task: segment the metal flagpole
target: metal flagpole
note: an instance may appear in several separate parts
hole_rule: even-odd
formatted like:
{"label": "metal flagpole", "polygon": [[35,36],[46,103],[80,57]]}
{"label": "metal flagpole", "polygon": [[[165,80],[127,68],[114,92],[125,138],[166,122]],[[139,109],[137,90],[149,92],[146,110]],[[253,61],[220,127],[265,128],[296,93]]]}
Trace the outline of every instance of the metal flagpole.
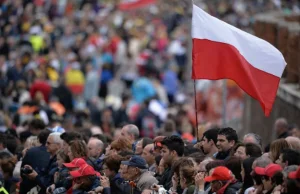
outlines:
{"label": "metal flagpole", "polygon": [[223,81],[222,99],[222,123],[223,127],[226,127],[226,112],[227,96],[227,81],[225,78]]}

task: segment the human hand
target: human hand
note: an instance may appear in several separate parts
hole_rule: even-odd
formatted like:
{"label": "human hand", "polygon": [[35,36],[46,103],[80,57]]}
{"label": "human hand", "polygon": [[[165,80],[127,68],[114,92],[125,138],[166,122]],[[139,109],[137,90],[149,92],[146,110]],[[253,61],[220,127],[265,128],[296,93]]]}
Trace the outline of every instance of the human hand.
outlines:
{"label": "human hand", "polygon": [[24,168],[32,170],[33,171],[29,174],[25,174],[25,175],[28,179],[33,180],[38,176],[38,173],[29,165],[25,165]]}
{"label": "human hand", "polygon": [[55,191],[55,186],[53,183],[52,185],[48,187],[46,191],[47,191],[47,194],[49,194],[53,193],[54,189]]}
{"label": "human hand", "polygon": [[104,176],[101,176],[100,178],[101,184],[103,187],[104,188],[109,188],[110,186],[109,178]]}
{"label": "human hand", "polygon": [[204,182],[205,173],[204,172],[200,172],[196,174],[195,179],[195,185],[199,187],[199,189],[203,189],[204,187],[205,180]]}
{"label": "human hand", "polygon": [[177,190],[178,182],[179,182],[178,177],[174,174],[172,177],[172,187],[175,192]]}

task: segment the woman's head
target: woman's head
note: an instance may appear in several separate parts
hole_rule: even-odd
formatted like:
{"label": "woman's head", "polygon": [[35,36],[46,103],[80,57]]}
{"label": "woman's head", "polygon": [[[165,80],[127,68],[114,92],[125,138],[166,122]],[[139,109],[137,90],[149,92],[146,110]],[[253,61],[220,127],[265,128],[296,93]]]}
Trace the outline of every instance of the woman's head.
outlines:
{"label": "woman's head", "polygon": [[176,174],[178,176],[179,176],[180,168],[187,166],[195,167],[196,165],[195,161],[192,158],[184,157],[182,158],[181,158],[174,162],[173,167],[172,165],[172,169],[175,175]]}
{"label": "woman's head", "polygon": [[278,139],[271,143],[269,157],[270,155],[270,159],[274,162],[279,159],[280,154],[282,151],[283,150],[289,148],[289,146],[288,142],[284,139]]}
{"label": "woman's head", "polygon": [[38,136],[31,136],[29,137],[28,137],[25,143],[25,148],[29,149],[33,147],[36,147],[40,145],[40,143],[37,137]]}
{"label": "woman's head", "polygon": [[127,138],[121,137],[116,140],[114,140],[111,144],[110,152],[112,153],[116,152],[118,153],[122,151],[132,150],[132,145],[129,139]]}
{"label": "woman's head", "polygon": [[256,158],[261,156],[262,155],[262,151],[260,146],[256,144],[252,143],[249,143],[245,144],[245,152],[248,157],[254,157]]}
{"label": "woman's head", "polygon": [[240,159],[244,160],[247,156],[245,150],[245,144],[241,143],[239,143],[234,147],[233,152],[234,152],[233,155],[240,158]]}
{"label": "woman's head", "polygon": [[117,155],[110,155],[104,159],[103,166],[103,172],[107,177],[112,178],[118,173],[120,168],[121,162],[124,159],[121,156]]}
{"label": "woman's head", "polygon": [[196,170],[195,171],[195,166],[185,165],[182,167],[180,167],[179,175],[180,181],[180,185],[182,189],[184,189],[188,187],[189,185],[193,185],[194,183],[194,178]]}
{"label": "woman's head", "polygon": [[241,174],[243,182],[243,185],[241,193],[244,193],[245,190],[250,187],[254,185],[254,183],[251,175],[252,169],[252,165],[255,159],[256,158],[250,157],[252,158],[248,158],[243,161],[241,167]]}
{"label": "woman's head", "polygon": [[63,167],[63,163],[69,163],[70,161],[69,156],[64,153],[64,149],[63,151],[62,149],[58,151],[57,154],[57,161],[58,167],[62,168]]}
{"label": "woman's head", "polygon": [[86,144],[83,140],[75,140],[70,143],[68,155],[70,160],[72,161],[75,158],[86,158],[87,156],[88,150]]}
{"label": "woman's head", "polygon": [[232,156],[234,157],[230,157],[230,159],[225,162],[225,166],[234,174],[235,178],[241,182],[242,182],[241,171],[241,161],[240,157],[238,157]]}

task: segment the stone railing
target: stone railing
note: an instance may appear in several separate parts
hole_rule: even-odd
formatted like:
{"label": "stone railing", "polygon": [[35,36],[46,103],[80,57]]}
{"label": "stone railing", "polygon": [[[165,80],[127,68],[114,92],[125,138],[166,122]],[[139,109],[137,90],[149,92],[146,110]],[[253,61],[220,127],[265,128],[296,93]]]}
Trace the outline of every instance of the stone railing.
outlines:
{"label": "stone railing", "polygon": [[285,71],[283,76],[286,83],[300,83],[300,15],[286,15],[280,12],[270,12],[268,13],[260,14],[255,17],[255,21],[254,30],[255,35],[269,42],[275,46],[281,51],[284,56],[287,63],[287,67]]}

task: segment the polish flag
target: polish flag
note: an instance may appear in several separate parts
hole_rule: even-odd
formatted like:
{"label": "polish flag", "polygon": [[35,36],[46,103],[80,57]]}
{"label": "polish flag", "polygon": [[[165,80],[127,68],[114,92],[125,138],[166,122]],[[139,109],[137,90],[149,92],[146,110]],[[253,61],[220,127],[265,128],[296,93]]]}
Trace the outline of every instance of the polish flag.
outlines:
{"label": "polish flag", "polygon": [[274,47],[269,43],[252,35],[238,29],[208,14],[194,4],[193,6],[192,30],[193,46],[192,57],[193,61],[192,74],[192,79],[207,79],[211,80],[226,79],[234,80],[245,92],[260,102],[266,116],[270,114],[276,95],[281,76],[286,66],[286,63],[282,54]]}
{"label": "polish flag", "polygon": [[120,4],[119,5],[119,9],[122,10],[129,10],[141,8],[152,4],[156,3],[156,0],[122,0]]}

